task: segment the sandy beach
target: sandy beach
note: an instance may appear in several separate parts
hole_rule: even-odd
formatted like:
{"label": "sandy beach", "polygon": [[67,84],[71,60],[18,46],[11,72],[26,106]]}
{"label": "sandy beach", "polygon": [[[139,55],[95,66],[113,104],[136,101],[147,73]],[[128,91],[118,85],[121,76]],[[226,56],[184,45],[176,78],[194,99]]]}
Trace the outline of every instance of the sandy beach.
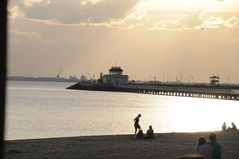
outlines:
{"label": "sandy beach", "polygon": [[[5,141],[5,159],[12,159],[51,159],[147,159],[173,159],[186,154],[195,154],[198,137],[203,136],[208,137],[209,132],[200,132],[198,133],[159,133],[155,139],[135,139],[133,135],[120,135],[98,136],[91,136],[71,137],[61,138],[39,139],[23,140]],[[234,131],[232,132],[216,132],[218,140],[222,147],[222,159],[239,159],[239,131]]]}

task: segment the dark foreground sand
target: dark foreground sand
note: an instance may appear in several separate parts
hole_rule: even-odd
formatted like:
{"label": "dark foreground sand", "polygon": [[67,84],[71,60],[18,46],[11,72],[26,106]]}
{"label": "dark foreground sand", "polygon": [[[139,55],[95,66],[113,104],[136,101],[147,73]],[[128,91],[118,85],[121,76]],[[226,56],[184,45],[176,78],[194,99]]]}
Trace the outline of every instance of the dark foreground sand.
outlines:
{"label": "dark foreground sand", "polygon": [[[202,133],[167,133],[157,134],[156,138],[151,140],[145,139],[134,139],[132,135],[99,136],[81,137],[58,138],[50,139],[21,140],[15,141],[5,141],[5,158],[8,159],[174,159],[182,155],[194,153],[196,152],[197,138],[201,136],[208,136],[209,132],[204,132]],[[239,159],[239,131],[234,132],[217,132],[218,137],[218,141],[222,146],[222,159]]]}

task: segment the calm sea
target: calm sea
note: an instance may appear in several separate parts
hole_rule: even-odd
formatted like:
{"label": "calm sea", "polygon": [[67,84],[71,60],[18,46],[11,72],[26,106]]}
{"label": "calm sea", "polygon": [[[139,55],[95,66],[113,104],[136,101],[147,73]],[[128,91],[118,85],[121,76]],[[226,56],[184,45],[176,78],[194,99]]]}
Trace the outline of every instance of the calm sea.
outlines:
{"label": "calm sea", "polygon": [[70,90],[64,89],[74,83],[55,82],[13,81],[9,81],[7,88],[6,133],[6,140],[61,137],[93,135],[128,134],[134,133],[133,119],[141,112],[140,124],[144,132],[145,132],[150,124],[156,132],[187,132],[220,130],[223,122],[226,122],[229,127],[232,121],[239,126],[239,102],[235,101],[179,97],[175,97],[155,95],[135,94],[131,93],[109,92]]}

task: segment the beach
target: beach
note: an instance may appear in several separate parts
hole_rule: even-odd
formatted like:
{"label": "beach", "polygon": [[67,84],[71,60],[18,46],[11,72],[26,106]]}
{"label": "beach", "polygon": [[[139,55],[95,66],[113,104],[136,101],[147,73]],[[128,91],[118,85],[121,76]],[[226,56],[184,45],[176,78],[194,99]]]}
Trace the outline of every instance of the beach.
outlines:
{"label": "beach", "polygon": [[[208,137],[209,132],[199,132],[195,133],[160,133],[153,139],[135,139],[133,135],[116,135],[94,136],[65,137],[63,138],[36,139],[24,140],[13,140],[5,141],[5,159],[31,159],[35,158],[40,159],[44,159],[48,158],[53,159],[144,159],[148,158],[153,159],[173,159],[183,155],[196,153],[197,145],[197,139],[201,136]],[[218,140],[222,147],[222,159],[239,159],[239,131],[216,132]]]}

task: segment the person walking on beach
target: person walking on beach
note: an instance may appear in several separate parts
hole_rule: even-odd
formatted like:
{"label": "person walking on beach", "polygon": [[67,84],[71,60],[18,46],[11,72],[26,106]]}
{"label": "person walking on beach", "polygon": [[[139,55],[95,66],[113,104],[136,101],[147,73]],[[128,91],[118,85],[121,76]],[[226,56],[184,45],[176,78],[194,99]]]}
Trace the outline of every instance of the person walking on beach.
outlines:
{"label": "person walking on beach", "polygon": [[202,136],[202,138],[201,136],[198,140],[197,153],[204,156],[204,159],[213,159],[213,150],[212,146],[206,143],[206,138]]}
{"label": "person walking on beach", "polygon": [[141,116],[141,114],[137,114],[139,115],[135,118],[134,119],[135,135],[137,133],[137,129],[141,129],[140,125],[139,124],[139,119]]}
{"label": "person walking on beach", "polygon": [[211,159],[221,159],[221,146],[218,142],[217,144],[217,137],[215,133],[210,133],[209,136],[210,142],[207,143],[212,146],[213,150],[213,158]]}

